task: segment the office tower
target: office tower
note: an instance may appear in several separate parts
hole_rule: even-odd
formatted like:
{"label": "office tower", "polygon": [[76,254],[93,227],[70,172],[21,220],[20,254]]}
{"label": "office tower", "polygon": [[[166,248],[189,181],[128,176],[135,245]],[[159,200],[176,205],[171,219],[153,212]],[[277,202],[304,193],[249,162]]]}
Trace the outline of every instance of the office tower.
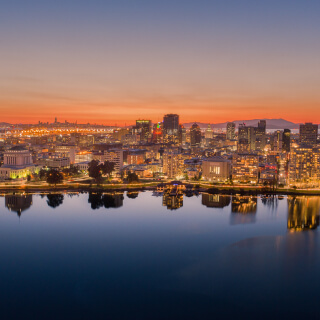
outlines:
{"label": "office tower", "polygon": [[276,130],[273,135],[273,151],[278,152],[282,152],[283,140],[282,142],[283,135],[283,131],[279,130]]}
{"label": "office tower", "polygon": [[178,143],[179,120],[179,115],[175,114],[168,114],[164,116],[163,121],[163,126],[164,142],[167,143]]}
{"label": "office tower", "polygon": [[255,128],[250,126],[246,126],[245,124],[239,124],[238,131],[238,152],[240,153],[244,153],[249,152],[255,150]]}
{"label": "office tower", "polygon": [[163,129],[165,132],[165,134],[172,135],[176,135],[178,134],[179,124],[179,115],[175,114],[168,114],[164,116],[163,123]]}
{"label": "office tower", "polygon": [[201,130],[199,126],[195,123],[194,123],[191,128],[190,131],[190,135],[191,147],[199,147],[201,142]]}
{"label": "office tower", "polygon": [[228,122],[227,124],[226,135],[226,139],[229,140],[234,140],[235,138],[235,123],[233,122]]}
{"label": "office tower", "polygon": [[212,139],[213,137],[213,131],[210,124],[208,124],[208,127],[205,132],[205,139]]}
{"label": "office tower", "polygon": [[282,139],[282,151],[284,151],[288,153],[289,151],[290,153],[291,137],[291,133],[290,129],[284,129]]}
{"label": "office tower", "polygon": [[140,141],[142,141],[147,142],[150,137],[151,137],[152,127],[152,121],[150,120],[136,120],[136,129],[137,127],[139,134],[140,132]]}
{"label": "office tower", "polygon": [[266,120],[260,120],[258,123],[258,127],[255,127],[254,131],[255,138],[254,136],[255,141],[254,148],[255,151],[263,151],[266,145]]}
{"label": "office tower", "polygon": [[181,145],[185,145],[186,141],[186,131],[185,127],[181,124],[179,126],[178,136],[179,142]]}
{"label": "office tower", "polygon": [[318,125],[310,123],[304,123],[306,124],[302,124],[301,123],[299,132],[300,136],[300,143],[302,144],[311,145],[315,145],[317,142],[318,129]]}
{"label": "office tower", "polygon": [[265,133],[266,131],[266,120],[259,120],[258,124],[258,128],[264,131]]}

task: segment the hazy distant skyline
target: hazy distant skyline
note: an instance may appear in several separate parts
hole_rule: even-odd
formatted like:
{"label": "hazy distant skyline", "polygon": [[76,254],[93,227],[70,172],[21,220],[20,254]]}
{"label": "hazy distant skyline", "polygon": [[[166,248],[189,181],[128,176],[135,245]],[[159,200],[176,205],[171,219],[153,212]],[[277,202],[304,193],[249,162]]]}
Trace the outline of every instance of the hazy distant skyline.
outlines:
{"label": "hazy distant skyline", "polygon": [[216,123],[234,119],[281,118],[295,122],[311,121],[320,124],[320,60],[319,21],[320,1],[281,0],[255,1],[241,0],[227,1],[191,1],[101,0],[83,1],[13,0],[2,4],[0,15],[0,103],[1,121],[29,123],[40,120],[52,122],[55,116],[62,120],[120,125],[133,123],[135,119],[144,118],[160,121],[165,113],[179,113],[182,122],[198,121]]}

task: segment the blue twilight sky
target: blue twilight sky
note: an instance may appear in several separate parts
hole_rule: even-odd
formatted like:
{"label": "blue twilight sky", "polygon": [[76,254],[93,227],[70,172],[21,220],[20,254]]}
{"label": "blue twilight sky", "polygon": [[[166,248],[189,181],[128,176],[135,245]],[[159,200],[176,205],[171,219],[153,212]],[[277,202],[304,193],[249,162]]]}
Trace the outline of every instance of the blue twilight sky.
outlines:
{"label": "blue twilight sky", "polygon": [[320,101],[320,40],[320,1],[283,0],[253,1],[244,0],[230,1],[179,1],[122,0],[112,1],[45,1],[18,1],[12,0],[1,3],[0,20],[0,111],[5,121],[14,121],[19,114],[19,121],[51,120],[56,114],[64,119],[82,121],[87,120],[105,123],[130,123],[137,117],[147,117],[157,121],[166,112],[180,112],[182,120],[189,121],[193,120],[216,122],[244,118],[267,117],[282,117],[294,121],[320,121],[319,105]]}

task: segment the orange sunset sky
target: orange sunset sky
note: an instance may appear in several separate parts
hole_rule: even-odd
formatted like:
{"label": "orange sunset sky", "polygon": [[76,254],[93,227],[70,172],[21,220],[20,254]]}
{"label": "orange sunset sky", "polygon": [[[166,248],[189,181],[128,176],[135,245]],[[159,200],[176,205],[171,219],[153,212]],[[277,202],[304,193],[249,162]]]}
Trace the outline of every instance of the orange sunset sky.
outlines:
{"label": "orange sunset sky", "polygon": [[179,113],[181,122],[201,121],[213,123],[260,118],[282,118],[295,122],[320,122],[320,48],[319,37],[320,23],[317,15],[319,3],[312,0],[302,6],[300,1],[267,1],[263,4],[244,0],[241,5],[233,1],[176,1],[156,1],[152,3],[145,1],[85,1],[78,3],[67,1],[59,5],[50,1],[31,0],[16,6],[10,3],[4,4],[0,20],[0,104],[1,122],[22,123],[35,123],[39,121],[53,121],[55,116],[60,120],[124,125],[131,124],[137,119],[142,118],[160,121],[165,113]]}

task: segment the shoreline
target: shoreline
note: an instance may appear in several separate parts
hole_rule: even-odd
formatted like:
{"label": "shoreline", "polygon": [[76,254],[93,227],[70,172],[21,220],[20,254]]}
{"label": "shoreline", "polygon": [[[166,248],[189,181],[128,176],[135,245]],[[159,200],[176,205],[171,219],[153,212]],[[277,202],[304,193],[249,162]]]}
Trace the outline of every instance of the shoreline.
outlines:
{"label": "shoreline", "polygon": [[[136,185],[138,184],[130,185],[93,185],[67,184],[54,186],[46,185],[24,185],[0,186],[0,192],[5,194],[10,193],[40,193],[47,192],[45,193],[68,192],[122,192],[129,191],[133,192],[156,191],[157,187],[156,185]],[[272,195],[291,195],[295,196],[302,195],[307,195],[320,196],[320,190],[306,189],[295,189],[283,188],[272,190],[259,186],[217,186],[201,185],[201,183],[199,188],[194,187],[193,190],[189,190],[189,192],[194,191],[201,193],[228,195],[259,195],[263,194]],[[183,192],[188,192],[188,189]],[[200,184],[194,184],[195,186]]]}

